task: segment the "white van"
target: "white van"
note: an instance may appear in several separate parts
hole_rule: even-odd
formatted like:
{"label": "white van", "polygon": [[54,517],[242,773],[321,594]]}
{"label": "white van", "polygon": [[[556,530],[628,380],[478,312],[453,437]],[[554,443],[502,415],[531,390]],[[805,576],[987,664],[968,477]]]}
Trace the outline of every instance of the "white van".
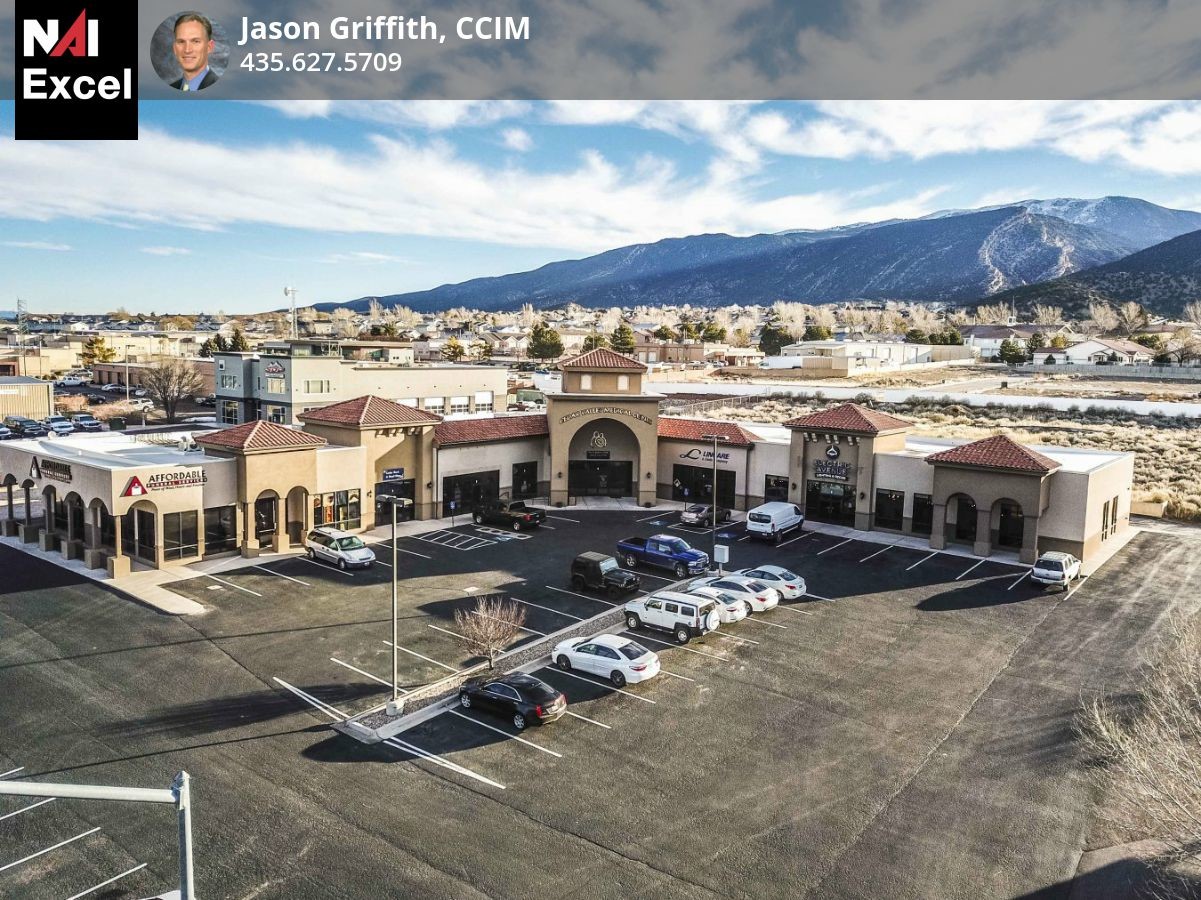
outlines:
{"label": "white van", "polygon": [[746,516],[746,530],[750,536],[779,543],[783,535],[791,531],[801,529],[805,519],[804,514],[799,507],[792,503],[784,502],[770,502],[754,508]]}

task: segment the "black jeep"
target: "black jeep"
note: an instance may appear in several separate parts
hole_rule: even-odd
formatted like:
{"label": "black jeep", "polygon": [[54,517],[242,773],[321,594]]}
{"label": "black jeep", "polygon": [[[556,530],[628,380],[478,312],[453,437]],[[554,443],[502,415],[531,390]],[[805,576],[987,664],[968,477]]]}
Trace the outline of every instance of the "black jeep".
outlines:
{"label": "black jeep", "polygon": [[586,588],[599,591],[605,591],[611,598],[640,590],[641,584],[640,575],[620,568],[615,558],[602,553],[590,551],[581,554],[574,559],[571,566],[571,584],[575,590],[580,591]]}

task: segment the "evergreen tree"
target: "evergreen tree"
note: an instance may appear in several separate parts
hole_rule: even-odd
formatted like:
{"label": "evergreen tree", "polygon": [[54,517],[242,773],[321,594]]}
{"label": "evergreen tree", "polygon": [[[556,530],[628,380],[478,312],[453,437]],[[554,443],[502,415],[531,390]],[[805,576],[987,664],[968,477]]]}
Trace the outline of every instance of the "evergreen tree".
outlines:
{"label": "evergreen tree", "polygon": [[214,343],[214,339],[210,337],[204,341],[199,349],[199,356],[202,358],[211,358],[215,348]]}
{"label": "evergreen tree", "polygon": [[229,342],[223,334],[217,333],[212,340],[214,352],[226,352],[230,350]]}
{"label": "evergreen tree", "polygon": [[540,319],[534,325],[530,335],[527,354],[531,357],[541,360],[556,359],[562,355],[564,350],[561,338],[557,331],[547,325]]}
{"label": "evergreen tree", "polygon": [[603,334],[596,331],[585,336],[582,349],[586,352],[591,350],[608,346],[608,338]]}
{"label": "evergreen tree", "polygon": [[441,354],[444,359],[451,362],[457,362],[461,360],[466,352],[462,344],[457,338],[452,336],[447,342],[442,349]]}
{"label": "evergreen tree", "polygon": [[661,325],[651,334],[656,340],[672,342],[678,340],[678,336],[672,329],[665,325]]}
{"label": "evergreen tree", "polygon": [[251,348],[240,326],[235,325],[229,342],[229,350],[236,352],[249,352]]}
{"label": "evergreen tree", "polygon": [[107,346],[103,337],[96,336],[86,339],[81,352],[81,360],[84,366],[91,367],[95,362],[104,363],[115,361],[117,355],[116,350]]}
{"label": "evergreen tree", "polygon": [[1021,363],[1026,361],[1027,357],[1027,353],[1025,349],[1019,342],[1009,339],[1003,340],[999,350],[999,357],[1002,362],[1012,365]]}
{"label": "evergreen tree", "polygon": [[1046,348],[1047,342],[1044,334],[1040,332],[1035,332],[1026,340],[1026,348],[1032,358],[1037,351]]}
{"label": "evergreen tree", "polygon": [[784,346],[793,342],[793,336],[787,329],[780,325],[777,319],[772,318],[762,327],[759,345],[760,350],[769,356],[779,355],[781,350]]}
{"label": "evergreen tree", "polygon": [[635,349],[635,336],[633,330],[627,322],[621,322],[615,329],[610,338],[610,346],[616,352],[628,355],[634,353]]}
{"label": "evergreen tree", "polygon": [[726,341],[727,332],[725,328],[712,322],[705,324],[704,328],[701,334],[701,338],[704,342],[713,343],[721,343]]}
{"label": "evergreen tree", "polygon": [[832,330],[829,326],[811,325],[806,327],[802,339],[806,341],[810,341],[831,340],[833,336]]}
{"label": "evergreen tree", "polygon": [[917,327],[908,329],[905,334],[904,339],[906,343],[916,344],[939,343],[931,339],[934,337]]}

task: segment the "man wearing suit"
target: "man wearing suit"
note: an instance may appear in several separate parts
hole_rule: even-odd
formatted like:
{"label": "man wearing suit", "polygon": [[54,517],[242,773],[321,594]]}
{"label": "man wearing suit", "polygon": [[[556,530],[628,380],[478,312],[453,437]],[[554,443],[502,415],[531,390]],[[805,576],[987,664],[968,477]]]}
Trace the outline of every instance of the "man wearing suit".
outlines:
{"label": "man wearing suit", "polygon": [[212,26],[210,20],[197,13],[184,13],[175,21],[173,51],[184,75],[170,85],[174,88],[186,92],[202,90],[217,82],[218,76],[210,70],[208,63],[209,55],[216,45],[212,38]]}

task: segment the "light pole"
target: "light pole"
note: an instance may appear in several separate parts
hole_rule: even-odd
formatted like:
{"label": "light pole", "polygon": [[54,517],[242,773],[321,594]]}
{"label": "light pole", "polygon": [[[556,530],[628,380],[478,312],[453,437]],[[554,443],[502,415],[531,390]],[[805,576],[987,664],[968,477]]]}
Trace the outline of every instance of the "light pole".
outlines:
{"label": "light pole", "polygon": [[717,482],[718,464],[717,448],[719,443],[729,443],[729,438],[723,435],[715,434],[703,434],[702,439],[713,441],[712,463],[711,511],[710,515],[711,523],[711,565],[716,555],[716,534],[718,505],[717,498]]}
{"label": "light pole", "polygon": [[125,379],[126,404],[130,403],[130,376],[129,345],[127,341],[124,345]]}
{"label": "light pole", "polygon": [[391,496],[383,498],[391,507],[391,522],[392,526],[391,543],[392,554],[391,585],[392,617],[392,698],[389,705],[391,714],[396,714],[399,700],[398,673],[398,583],[397,560],[397,506],[401,504],[402,498]]}

